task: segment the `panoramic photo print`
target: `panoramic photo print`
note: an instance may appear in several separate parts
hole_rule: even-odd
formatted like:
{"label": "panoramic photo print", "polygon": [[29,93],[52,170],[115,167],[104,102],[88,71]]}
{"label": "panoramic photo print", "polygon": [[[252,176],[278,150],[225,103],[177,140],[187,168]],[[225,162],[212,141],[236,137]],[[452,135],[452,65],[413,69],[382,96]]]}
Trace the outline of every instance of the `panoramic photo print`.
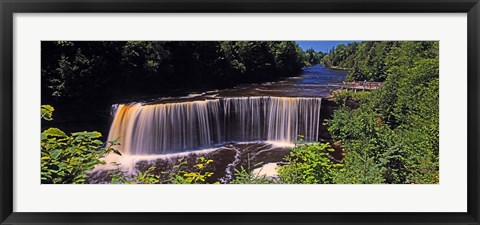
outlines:
{"label": "panoramic photo print", "polygon": [[439,41],[41,41],[41,184],[439,184]]}

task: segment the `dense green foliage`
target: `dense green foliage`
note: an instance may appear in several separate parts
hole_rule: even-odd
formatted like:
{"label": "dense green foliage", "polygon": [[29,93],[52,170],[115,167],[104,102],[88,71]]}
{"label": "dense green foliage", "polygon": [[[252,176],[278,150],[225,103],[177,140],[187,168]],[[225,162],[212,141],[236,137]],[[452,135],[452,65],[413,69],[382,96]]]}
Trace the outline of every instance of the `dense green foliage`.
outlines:
{"label": "dense green foliage", "polygon": [[329,154],[334,151],[328,143],[300,143],[292,149],[285,159],[289,164],[279,167],[279,179],[284,183],[297,184],[329,184],[334,183],[334,178],[337,173],[337,171],[341,164],[337,164],[332,161]]}
{"label": "dense green foliage", "polygon": [[[150,93],[159,94],[160,90],[167,91],[180,88],[197,88],[226,87],[240,83],[257,82],[275,79],[281,77],[297,75],[306,64],[305,54],[294,41],[170,41],[166,42],[154,41],[93,41],[61,42],[43,41],[41,46],[42,50],[42,96],[56,96],[60,98],[69,98],[103,96],[108,93],[119,95],[133,94],[137,95]],[[308,53],[310,63],[318,63],[317,54],[313,52]]]}
{"label": "dense green foliage", "polygon": [[[346,154],[342,171],[343,176],[335,182],[340,183],[438,183],[439,175],[439,154],[439,94],[438,89],[439,81],[438,42],[363,42],[356,47],[355,56],[365,54],[365,49],[369,48],[367,60],[362,62],[356,62],[353,68],[361,68],[362,63],[368,62],[365,71],[383,71],[370,76],[374,80],[384,80],[383,87],[368,94],[349,92],[338,92],[336,99],[341,106],[334,114],[333,118],[328,122],[329,130],[335,140],[339,140],[343,143]],[[375,59],[378,55],[384,55],[379,62]],[[361,77],[357,74],[349,74],[357,79]],[[354,101],[361,104],[347,104]],[[348,62],[339,62],[339,66]],[[377,49],[382,47],[385,51]]]}
{"label": "dense green foliage", "polygon": [[[103,142],[99,139],[102,135],[98,132],[78,132],[68,135],[59,129],[55,128],[50,128],[42,132],[41,137],[41,183],[68,184],[81,184],[87,182],[87,172],[92,170],[96,165],[106,163],[100,159],[112,152],[120,155],[121,154],[111,146],[118,144],[115,142],[110,142],[108,147],[102,148]],[[42,105],[42,118],[52,120],[53,107],[48,105]]]}

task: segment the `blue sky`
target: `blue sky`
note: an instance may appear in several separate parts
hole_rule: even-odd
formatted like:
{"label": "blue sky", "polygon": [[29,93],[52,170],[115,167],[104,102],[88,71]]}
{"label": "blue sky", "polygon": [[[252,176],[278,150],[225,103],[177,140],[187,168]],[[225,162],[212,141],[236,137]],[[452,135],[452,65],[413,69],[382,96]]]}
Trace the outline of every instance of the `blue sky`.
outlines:
{"label": "blue sky", "polygon": [[300,47],[304,50],[306,50],[312,48],[316,51],[328,52],[330,50],[339,44],[346,44],[354,42],[355,41],[296,41]]}

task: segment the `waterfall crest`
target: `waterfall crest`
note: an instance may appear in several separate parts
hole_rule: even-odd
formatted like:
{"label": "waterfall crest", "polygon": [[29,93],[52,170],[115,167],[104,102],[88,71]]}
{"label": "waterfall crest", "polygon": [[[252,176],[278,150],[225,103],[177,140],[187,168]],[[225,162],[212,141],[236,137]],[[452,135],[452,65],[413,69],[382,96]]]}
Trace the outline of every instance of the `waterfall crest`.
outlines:
{"label": "waterfall crest", "polygon": [[108,140],[114,140],[119,137],[121,145],[116,148],[125,154],[138,155],[171,153],[210,147],[216,145],[227,142],[264,141],[294,142],[302,134],[307,142],[318,141],[319,131],[321,124],[320,118],[321,98],[289,97],[275,97],[263,96],[261,97],[238,97],[200,100],[196,101],[148,105],[136,104],[127,104],[115,105],[116,109],[110,130]]}

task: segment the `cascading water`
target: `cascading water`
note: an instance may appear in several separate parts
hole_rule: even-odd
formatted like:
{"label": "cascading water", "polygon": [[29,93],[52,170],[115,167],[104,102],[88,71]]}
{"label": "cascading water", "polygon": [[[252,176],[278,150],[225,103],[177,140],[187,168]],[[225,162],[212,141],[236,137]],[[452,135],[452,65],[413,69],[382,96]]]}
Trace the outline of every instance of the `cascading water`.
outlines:
{"label": "cascading water", "polygon": [[116,110],[110,130],[108,139],[113,140],[119,137],[121,145],[117,147],[122,153],[132,155],[142,155],[172,153],[215,146],[227,142],[264,141],[270,141],[291,143],[295,141],[299,135],[303,135],[306,141],[318,141],[319,131],[321,124],[320,118],[321,98],[291,97],[241,97],[210,99],[186,102],[143,105],[139,103],[135,104],[126,104],[116,105]]}

